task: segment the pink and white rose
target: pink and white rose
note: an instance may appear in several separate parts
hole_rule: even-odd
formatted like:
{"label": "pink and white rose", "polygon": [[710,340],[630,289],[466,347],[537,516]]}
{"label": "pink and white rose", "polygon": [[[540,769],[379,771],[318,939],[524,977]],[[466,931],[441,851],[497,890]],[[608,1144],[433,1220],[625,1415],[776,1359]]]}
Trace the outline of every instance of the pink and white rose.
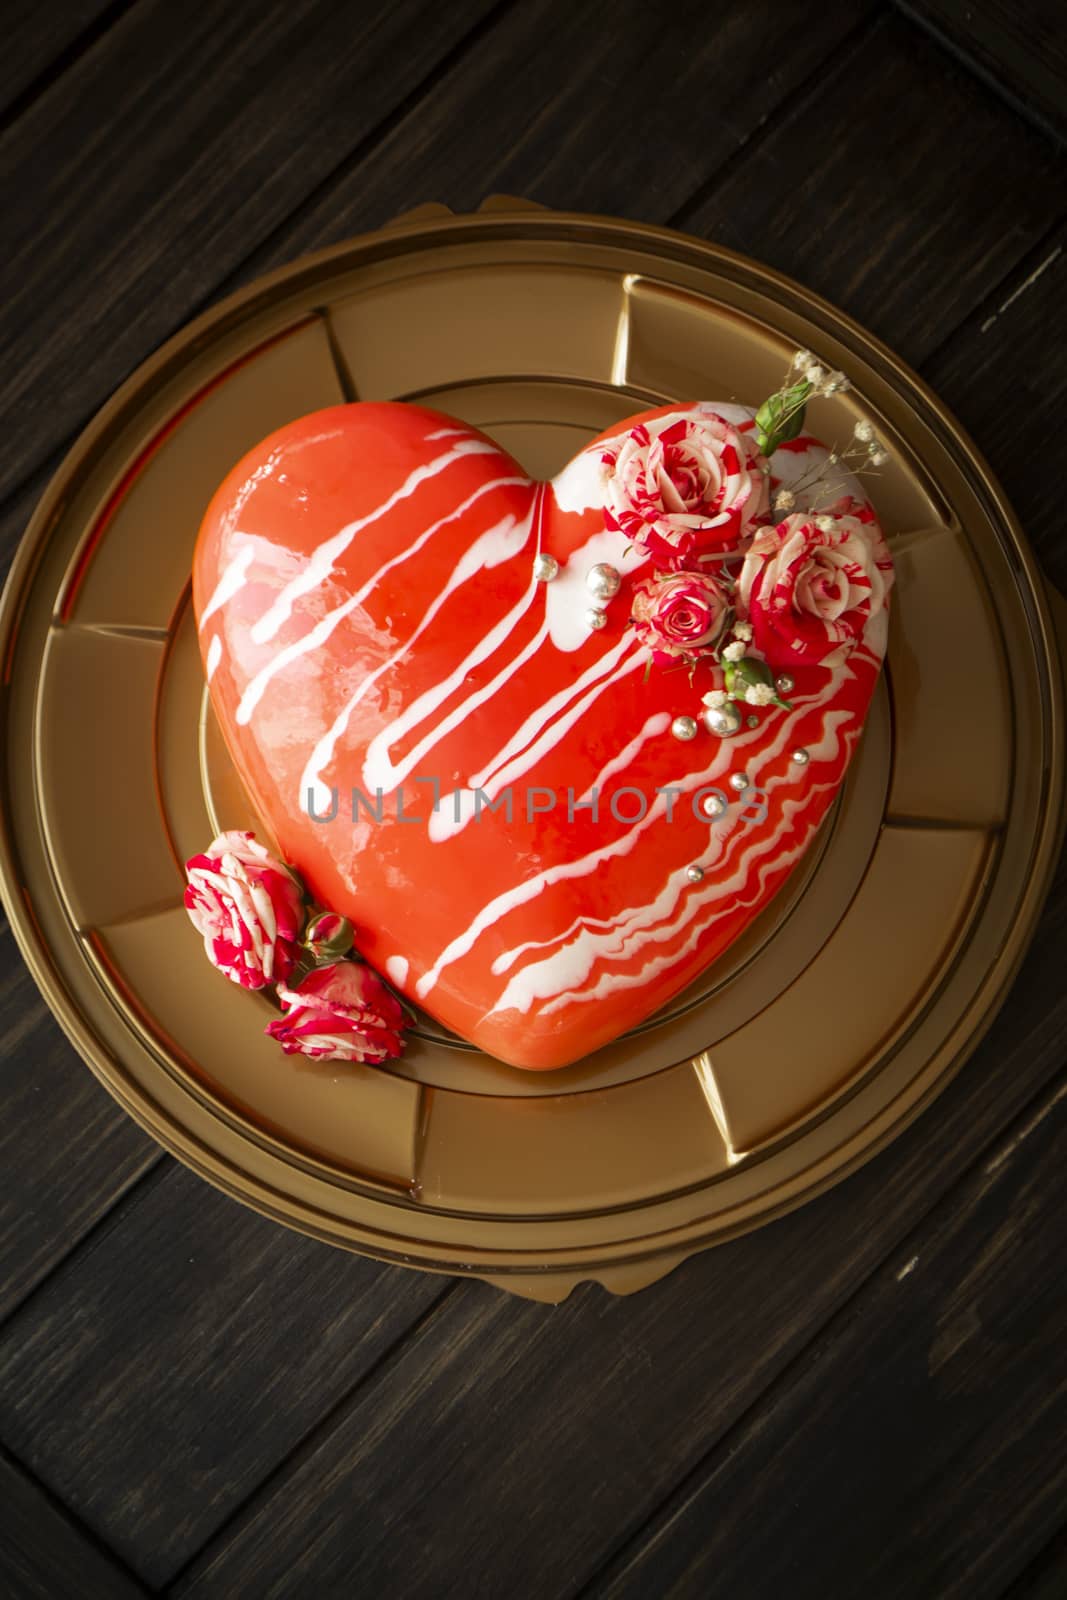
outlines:
{"label": "pink and white rose", "polygon": [[232,981],[248,989],[258,989],[289,977],[305,915],[300,887],[286,867],[249,833],[233,830],[219,835],[203,853],[186,861],[187,885],[183,899],[191,920],[204,939],[207,955],[214,965]]}
{"label": "pink and white rose", "polygon": [[633,543],[662,565],[673,566],[687,560],[698,560],[729,553],[748,537],[768,507],[768,483],[764,462],[751,435],[743,433],[714,412],[698,412],[684,416],[658,431],[643,423],[633,428],[617,449],[607,449],[602,456],[605,486],[605,522],[609,528],[621,530]]}
{"label": "pink and white rose", "polygon": [[403,1051],[402,1030],[408,1025],[399,1002],[370,968],[361,963],[343,961],[313,969],[294,990],[280,984],[276,993],[285,1013],[264,1030],[289,1054],[300,1053],[314,1059],[374,1063],[398,1057]]}
{"label": "pink and white rose", "polygon": [[758,530],[745,556],[737,587],[740,613],[751,621],[755,646],[772,666],[819,662],[840,645],[855,643],[863,634],[869,621],[885,608],[893,580],[892,561],[874,516],[819,514],[818,525],[814,514],[797,514]]}
{"label": "pink and white rose", "polygon": [[651,649],[654,660],[661,661],[696,655],[713,647],[722,635],[731,603],[730,595],[725,586],[709,573],[697,570],[656,575],[637,584],[633,592],[631,616],[640,641]]}

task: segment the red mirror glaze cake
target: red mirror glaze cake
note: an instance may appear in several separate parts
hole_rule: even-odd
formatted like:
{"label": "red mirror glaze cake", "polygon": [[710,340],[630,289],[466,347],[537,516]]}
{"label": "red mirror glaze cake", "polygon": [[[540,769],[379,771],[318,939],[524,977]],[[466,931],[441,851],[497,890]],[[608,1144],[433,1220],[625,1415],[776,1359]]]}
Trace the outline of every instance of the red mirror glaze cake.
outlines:
{"label": "red mirror glaze cake", "polygon": [[[865,424],[840,460],[802,430],[803,400],[820,386],[803,367],[761,410],[697,403],[643,413],[592,442],[550,483],[534,483],[498,445],[466,424],[414,405],[362,402],[318,412],[277,431],[242,460],[219,488],[204,519],[194,561],[194,603],[211,699],[248,795],[307,892],[302,913],[283,895],[276,906],[253,867],[242,870],[226,946],[243,945],[255,988],[283,980],[284,1046],[324,1055],[384,1060],[399,1035],[392,989],[499,1059],[530,1069],[556,1068],[582,1057],[654,1013],[721,955],[771,899],[810,844],[855,750],[885,652],[891,565],[874,511],[849,466],[884,458]],[[333,992],[330,962],[350,966],[347,938],[307,938],[308,908],[327,908],[372,973]],[[379,1055],[329,1048],[360,1003],[384,1030]],[[223,851],[200,870],[216,895]],[[220,934],[199,899],[191,909],[202,931]]]}

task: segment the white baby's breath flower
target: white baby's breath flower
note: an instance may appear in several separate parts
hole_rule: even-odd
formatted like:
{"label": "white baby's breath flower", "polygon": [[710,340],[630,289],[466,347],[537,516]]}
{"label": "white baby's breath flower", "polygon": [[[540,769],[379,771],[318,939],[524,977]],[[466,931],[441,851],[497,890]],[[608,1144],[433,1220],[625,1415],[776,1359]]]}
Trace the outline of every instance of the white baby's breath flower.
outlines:
{"label": "white baby's breath flower", "polygon": [[826,376],[824,368],[816,363],[807,367],[804,374],[805,378],[817,389],[821,386]]}
{"label": "white baby's breath flower", "polygon": [[870,421],[865,419],[861,419],[855,423],[853,432],[856,439],[864,443],[868,443],[874,440],[874,428]]}
{"label": "white baby's breath flower", "polygon": [[748,687],[745,696],[746,703],[753,706],[765,706],[774,702],[775,696],[775,689],[769,684],[756,684]]}
{"label": "white baby's breath flower", "polygon": [[736,641],[729,644],[723,649],[722,654],[723,659],[729,662],[735,663],[740,661],[746,655],[746,647],[744,642],[740,641]]}
{"label": "white baby's breath flower", "polygon": [[795,352],[792,359],[792,366],[800,372],[804,372],[814,364],[815,358],[812,353],[804,349],[800,349]]}
{"label": "white baby's breath flower", "polygon": [[732,631],[736,639],[747,642],[751,640],[753,636],[753,629],[751,623],[744,621],[737,621],[733,626]]}
{"label": "white baby's breath flower", "polygon": [[702,698],[703,705],[711,709],[718,709],[725,705],[729,697],[725,690],[717,689],[708,692]]}
{"label": "white baby's breath flower", "polygon": [[835,524],[835,520],[831,515],[823,514],[815,518],[815,524],[816,528],[823,532],[831,532],[834,528]]}
{"label": "white baby's breath flower", "polygon": [[869,460],[873,466],[882,466],[890,460],[889,452],[880,447],[870,451]]}
{"label": "white baby's breath flower", "polygon": [[774,499],[774,508],[777,510],[788,511],[795,505],[795,496],[792,490],[786,489],[781,489],[776,492]]}

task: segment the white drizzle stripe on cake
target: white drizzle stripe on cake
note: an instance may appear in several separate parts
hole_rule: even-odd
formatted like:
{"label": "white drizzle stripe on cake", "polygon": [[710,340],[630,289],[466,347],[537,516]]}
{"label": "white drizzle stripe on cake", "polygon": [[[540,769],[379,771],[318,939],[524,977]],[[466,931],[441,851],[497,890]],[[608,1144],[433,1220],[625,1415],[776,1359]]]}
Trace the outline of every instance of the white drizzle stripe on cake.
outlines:
{"label": "white drizzle stripe on cake", "polygon": [[[725,881],[720,875],[723,861],[733,855],[735,843],[740,856],[738,872],[742,874],[747,861],[757,859],[762,852],[755,844],[748,854],[743,848],[748,836],[735,826],[727,834],[721,823],[710,830],[709,847],[719,846],[712,861],[705,860],[705,865],[714,867],[714,873],[708,872],[700,887],[687,885],[687,893],[683,904],[684,914],[677,928],[670,931],[670,937],[694,914],[716,904],[736,888],[736,877]],[[831,688],[815,697],[797,702],[776,739],[762,755],[764,764],[778,759],[797,738],[797,725],[805,709],[811,710],[853,674],[845,661],[839,661],[833,674]],[[823,711],[820,738],[814,741],[808,735],[806,746],[812,763],[836,760],[839,749],[838,726],[848,722],[850,713],[829,710]],[[719,759],[699,777],[699,782],[687,781],[681,788],[690,789],[713,783],[720,774],[716,769],[723,764]],[[557,973],[561,980],[555,993],[571,988],[583,980],[589,971],[588,964],[584,972]],[[760,784],[767,796],[793,781],[787,774]],[[510,953],[493,964],[493,971],[506,970],[511,964]],[[579,916],[559,939],[566,940],[584,920]],[[759,780],[756,764],[749,761],[748,766],[758,784]],[[522,993],[516,980],[512,980],[511,995]],[[651,818],[651,811],[649,817],[635,826],[642,832]],[[530,994],[521,1009],[525,1010],[537,995]],[[492,1010],[504,1009],[503,995]],[[818,786],[811,786],[807,794],[819,793]],[[743,741],[736,739],[730,742],[736,749]],[[771,846],[779,835],[774,833],[769,836]]]}
{"label": "white drizzle stripe on cake", "polygon": [[527,749],[484,781],[484,786],[493,797],[529,770],[534,764],[555,747],[574,725],[605,691],[634,671],[645,666],[646,656],[645,650],[632,634],[623,638],[623,644],[632,647],[615,671],[595,682],[578,701],[548,725],[538,739]]}
{"label": "white drizzle stripe on cake", "polygon": [[466,513],[483,495],[500,488],[523,485],[525,479],[510,477],[492,480],[482,485],[451,513],[431,525],[407,548],[386,562],[347,600],[320,619],[308,633],[276,653],[250,681],[243,694],[236,713],[236,721],[241,725],[247,724],[271,680],[293,661],[324,644],[338,625],[368,598],[389,572],[418,553],[437,532]]}
{"label": "white drizzle stripe on cake", "polygon": [[[602,973],[591,989],[558,992],[542,1010],[546,1015],[577,1001],[603,1000],[620,988],[643,983],[660,972],[676,965],[696,947],[715,913],[713,909],[710,915],[701,919],[682,946],[662,956],[649,958],[632,978],[617,972]],[[761,860],[756,872],[754,893],[747,899],[734,902],[738,909],[758,903],[763,894],[766,881],[771,872],[790,867],[802,857],[819,825],[820,818],[811,823],[791,849],[780,851]],[[811,789],[804,798],[786,802],[786,811],[793,815],[809,806],[814,795],[834,786],[827,785]],[[732,882],[736,888],[738,880],[743,881],[749,868],[764,852],[755,848],[739,865]],[[673,938],[679,929],[668,930],[666,937]]]}
{"label": "white drizzle stripe on cake", "polygon": [[[667,798],[658,794],[643,819],[636,821],[620,838],[571,862],[560,863],[494,897],[463,932],[453,939],[415,986],[420,999],[431,991],[444,969],[467,954],[481,935],[513,910],[560,881],[588,875],[604,862],[631,852],[640,836],[666,813]],[[712,784],[739,760],[739,752],[762,737],[762,728],[721,743],[708,767],[660,786],[678,790],[675,804],[680,804],[683,795]],[[802,710],[810,708],[812,702],[806,698],[796,701],[793,712],[784,716],[778,737],[764,755],[764,761],[775,759],[796,736],[795,728]],[[837,663],[828,658],[827,665],[832,667],[832,684],[817,697],[820,701],[835,694],[846,669],[840,654]],[[758,783],[758,769],[749,774]]]}
{"label": "white drizzle stripe on cake", "polygon": [[[662,735],[669,727],[672,719],[668,712],[658,712],[648,719],[642,730],[619,755],[606,764],[576,805],[583,805],[589,803],[594,789],[601,795],[609,778],[619,771],[625,770],[648,738]],[[495,958],[490,969],[496,976],[506,972],[521,956],[529,951],[550,948],[567,939],[581,927],[608,929],[613,926],[612,920],[580,917],[574,920],[564,934],[541,940],[528,941]]]}
{"label": "white drizzle stripe on cake", "polygon": [[634,645],[633,633],[627,633],[609,650],[605,651],[576,681],[567,684],[528,715],[515,734],[469,780],[473,787],[483,787],[493,779],[497,773],[530,745],[542,732],[547,724],[593,685],[606,678]]}
{"label": "white drizzle stripe on cake", "polygon": [[623,771],[629,766],[648,740],[666,733],[672,722],[671,714],[663,710],[649,717],[640,731],[619,754],[606,763],[587,790],[583,793],[578,804],[583,804],[590,801],[594,790],[602,793],[608,780],[618,772]]}
{"label": "white drizzle stripe on cake", "polygon": [[373,511],[345,526],[334,536],[317,547],[304,569],[281,590],[265,614],[251,627],[250,636],[255,644],[269,643],[288,619],[296,601],[319,586],[332,572],[336,561],[342,556],[358,533],[384,516],[401,501],[411,496],[421,484],[437,476],[456,462],[472,455],[499,453],[497,447],[488,441],[467,438],[435,459],[414,469],[401,486]]}
{"label": "white drizzle stripe on cake", "polygon": [[587,617],[592,601],[586,582],[588,571],[597,564],[608,564],[627,577],[649,564],[649,558],[636,546],[628,543],[626,535],[617,530],[602,529],[588,538],[561,566],[556,578],[546,586],[546,609],[553,645],[561,652],[570,652],[582,647],[592,632]]}
{"label": "white drizzle stripe on cake", "polygon": [[390,748],[426,718],[460,688],[468,675],[507,641],[533,600],[536,588],[532,584],[516,605],[485,634],[470,654],[444,679],[420,696],[416,702],[377,735],[368,748],[363,768],[363,784],[372,791],[381,788],[383,794],[391,792],[411,773],[430,749],[516,671],[534,652],[543,635],[536,635],[518,656],[512,659],[485,689],[461,702],[398,762],[394,763],[389,754]]}
{"label": "white drizzle stripe on cake", "polygon": [[[432,820],[429,831],[432,842],[440,843],[460,832],[478,813],[478,802],[476,796],[479,791],[490,801],[494,800],[562,739],[574,724],[606,689],[643,663],[643,652],[636,650],[616,671],[589,689],[583,699],[549,725],[536,742],[491,778],[472,779],[468,788],[454,791],[443,799],[441,809]],[[632,644],[632,638],[622,642]]]}
{"label": "white drizzle stripe on cake", "polygon": [[[248,539],[236,552],[221,574],[215,589],[200,616],[198,627],[201,632],[208,621],[218,611],[244,586],[249,568],[255,556],[255,539]],[[240,538],[241,534],[235,534],[234,539]]]}
{"label": "white drizzle stripe on cake", "polygon": [[[511,514],[480,535],[460,559],[443,590],[439,593],[408,640],[362,681],[324,736],[318,741],[301,778],[300,799],[303,804],[310,789],[316,807],[327,808],[330,798],[320,775],[332,760],[337,743],[347,727],[352,712],[378,680],[401,661],[433,621],[452,594],[479,571],[498,565],[514,556],[528,542],[533,510],[520,521]],[[513,612],[484,637],[478,648],[488,655],[495,646],[494,636],[504,630],[502,637],[507,637],[523,605],[522,601]],[[379,787],[377,779],[368,771],[374,746],[381,738],[380,734],[368,751],[365,780],[372,790]]]}
{"label": "white drizzle stripe on cake", "polygon": [[[698,915],[704,928],[709,915],[722,900],[738,894],[746,882],[752,864],[771,853],[760,870],[764,873],[795,858],[800,850],[775,850],[782,834],[772,833],[744,848],[731,849],[735,839],[743,838],[740,828],[734,828],[706,891],[692,893],[683,868],[671,873],[661,893],[651,905],[632,908],[620,913],[610,931],[594,931],[583,926],[576,938],[539,962],[530,963],[513,977],[492,1009],[496,1012],[515,1008],[525,1014],[536,1000],[551,1000],[543,1009],[546,1015],[574,1000],[587,998],[580,987],[598,961],[617,962],[629,960],[648,943],[659,944],[673,941]],[[835,759],[840,742],[833,724],[850,721],[851,712],[827,712],[823,738],[816,748],[825,758]],[[648,975],[644,966],[636,973],[619,972],[602,975],[596,985],[601,994],[642,983]],[[787,801],[784,809],[805,807],[818,788],[813,786],[801,801]],[[733,856],[734,871],[728,876],[722,875],[721,864]],[[778,778],[763,786],[769,795],[785,781]],[[604,977],[614,980],[604,987]]]}
{"label": "white drizzle stripe on cake", "polygon": [[385,972],[390,981],[398,988],[402,988],[406,981],[409,969],[408,959],[399,955],[394,955],[387,958],[385,962]]}
{"label": "white drizzle stripe on cake", "polygon": [[222,645],[220,637],[216,634],[212,637],[208,649],[206,661],[206,681],[210,683],[219,664],[222,656]]}
{"label": "white drizzle stripe on cake", "polygon": [[[401,767],[390,767],[390,772],[409,772],[422,759],[423,755],[496,693],[526,662],[534,657],[547,638],[547,625],[543,625],[515,657],[508,661],[490,682],[458,704],[406,757]],[[476,803],[474,789],[455,790],[442,797],[439,808],[430,818],[427,831],[432,842],[439,843],[463,827],[466,814],[473,815]],[[527,605],[533,597],[532,593],[523,597]],[[453,682],[450,687],[457,687],[459,682]]]}

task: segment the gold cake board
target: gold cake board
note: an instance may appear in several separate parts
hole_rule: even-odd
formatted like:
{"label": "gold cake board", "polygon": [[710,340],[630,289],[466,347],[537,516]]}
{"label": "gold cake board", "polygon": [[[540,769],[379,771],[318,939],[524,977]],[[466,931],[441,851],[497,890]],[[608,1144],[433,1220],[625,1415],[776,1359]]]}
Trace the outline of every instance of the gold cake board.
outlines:
{"label": "gold cake board", "polygon": [[[74,446],[35,513],[9,578],[0,615],[4,662],[0,860],[9,919],[36,979],[73,1042],[110,1091],[166,1148],[238,1199],[322,1239],[412,1267],[482,1277],[514,1292],[555,1302],[587,1278],[623,1294],[657,1279],[692,1252],[777,1216],[841,1178],[892,1138],[950,1079],[994,1017],[1030,938],[1058,848],[1063,812],[1063,689],[1052,613],[1032,554],[980,455],[933,395],[873,337],[796,284],[718,246],[627,221],[551,212],[499,196],[470,217],[427,206],[382,230],[297,262],[239,292],[189,326],[131,377]],[[269,1004],[213,973],[181,907],[182,865],[219,827],[258,826],[227,759],[206,698],[189,603],[189,566],[199,519],[215,486],[244,451],[287,420],[346,398],[418,400],[483,427],[535,475],[550,476],[592,434],[641,408],[679,399],[750,400],[776,387],[796,345],[849,372],[854,390],[810,406],[811,431],[842,442],[867,414],[893,455],[873,493],[895,555],[897,580],[887,672],[840,800],[796,875],[740,942],[665,1013],[576,1066],[551,1074],[521,1074],[424,1021],[403,1060],[381,1069],[284,1058],[262,1032]]]}

